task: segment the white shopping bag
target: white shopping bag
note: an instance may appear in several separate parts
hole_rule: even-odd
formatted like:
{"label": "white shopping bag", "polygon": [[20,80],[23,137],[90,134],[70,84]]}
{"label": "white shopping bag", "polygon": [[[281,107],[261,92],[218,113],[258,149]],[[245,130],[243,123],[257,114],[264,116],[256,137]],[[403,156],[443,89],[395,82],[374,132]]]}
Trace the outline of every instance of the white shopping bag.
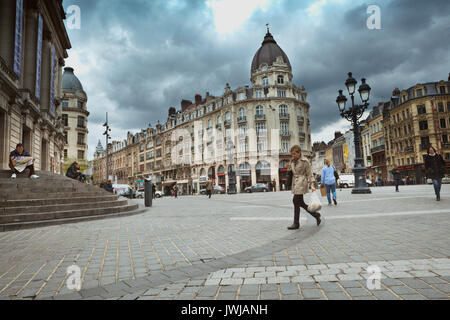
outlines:
{"label": "white shopping bag", "polygon": [[[312,212],[316,212],[320,211],[322,207],[319,194],[318,195],[319,190],[315,192],[307,193],[305,201],[308,205],[308,211]],[[308,213],[306,213],[306,219],[307,217],[306,225],[310,225],[313,226],[317,225],[316,219]]]}

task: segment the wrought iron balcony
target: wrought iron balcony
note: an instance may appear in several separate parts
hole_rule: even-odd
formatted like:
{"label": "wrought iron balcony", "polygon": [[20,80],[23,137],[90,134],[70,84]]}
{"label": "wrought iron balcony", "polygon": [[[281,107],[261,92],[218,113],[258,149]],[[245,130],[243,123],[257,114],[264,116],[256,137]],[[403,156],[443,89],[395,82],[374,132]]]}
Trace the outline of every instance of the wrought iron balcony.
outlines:
{"label": "wrought iron balcony", "polygon": [[231,120],[225,120],[224,122],[224,126],[227,127],[231,126]]}
{"label": "wrought iron balcony", "polygon": [[371,152],[372,154],[375,153],[380,152],[385,150],[385,146],[384,144],[373,148],[371,148]]}
{"label": "wrought iron balcony", "polygon": [[280,120],[289,120],[290,118],[290,114],[288,113],[280,113],[279,116]]}
{"label": "wrought iron balcony", "polygon": [[298,123],[299,122],[304,123],[304,117],[302,116],[297,116]]}
{"label": "wrought iron balcony", "polygon": [[306,134],[303,132],[299,132],[299,138],[304,140],[306,138]]}
{"label": "wrought iron balcony", "polygon": [[255,117],[255,121],[265,121],[266,119],[266,118],[265,114],[256,114]]}
{"label": "wrought iron balcony", "polygon": [[281,130],[280,132],[280,136],[285,137],[290,137],[292,133],[289,131]]}
{"label": "wrought iron balcony", "polygon": [[247,119],[246,121],[246,116],[240,116],[237,118],[237,122],[238,124],[242,123],[246,123]]}

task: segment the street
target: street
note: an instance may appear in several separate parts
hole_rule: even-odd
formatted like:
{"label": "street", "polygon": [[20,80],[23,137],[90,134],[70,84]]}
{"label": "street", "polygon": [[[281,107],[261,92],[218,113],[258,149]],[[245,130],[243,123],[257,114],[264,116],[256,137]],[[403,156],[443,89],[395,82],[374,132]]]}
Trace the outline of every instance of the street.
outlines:
{"label": "street", "polygon": [[[289,231],[285,228],[292,223],[293,209],[291,192],[228,195],[194,196],[155,199],[151,208],[139,215],[11,232],[0,233],[0,299],[227,299],[450,299],[450,185],[442,185],[442,201],[436,202],[432,185],[414,186],[400,186],[400,193],[393,192],[394,187],[371,188],[372,195],[351,195],[351,189],[337,190],[338,206],[327,207],[326,198],[321,198],[323,223],[320,227],[308,224],[303,208],[301,212],[301,230]],[[68,290],[67,285],[67,267],[77,265],[81,272],[81,291]],[[365,270],[370,266],[376,266],[380,272],[381,281],[379,289],[369,290],[366,279],[371,275]],[[144,200],[131,200],[143,206]]]}

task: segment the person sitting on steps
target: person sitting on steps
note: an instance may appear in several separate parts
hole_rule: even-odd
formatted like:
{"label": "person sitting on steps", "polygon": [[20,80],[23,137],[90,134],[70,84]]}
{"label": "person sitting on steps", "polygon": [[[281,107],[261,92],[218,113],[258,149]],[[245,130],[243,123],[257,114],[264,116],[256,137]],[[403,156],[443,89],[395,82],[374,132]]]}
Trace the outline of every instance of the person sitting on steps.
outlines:
{"label": "person sitting on steps", "polygon": [[77,162],[73,162],[71,166],[67,169],[66,176],[72,179],[73,179],[77,180],[81,182],[85,182],[86,180],[86,176],[82,174],[80,170],[80,166]]}
{"label": "person sitting on steps", "polygon": [[37,179],[40,177],[35,174],[34,165],[34,160],[28,152],[24,150],[24,145],[20,143],[16,145],[16,149],[11,152],[10,155],[9,167],[11,170],[12,175],[11,176],[12,179],[16,179],[19,173],[29,169],[29,177],[32,179]]}

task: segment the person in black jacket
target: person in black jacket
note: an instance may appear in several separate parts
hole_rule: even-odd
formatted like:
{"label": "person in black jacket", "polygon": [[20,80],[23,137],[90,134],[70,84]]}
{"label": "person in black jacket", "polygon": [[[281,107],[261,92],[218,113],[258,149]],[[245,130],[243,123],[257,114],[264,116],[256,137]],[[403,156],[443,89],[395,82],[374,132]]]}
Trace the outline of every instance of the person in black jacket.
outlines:
{"label": "person in black jacket", "polygon": [[435,191],[437,201],[440,201],[440,192],[442,183],[442,179],[444,175],[445,171],[445,162],[440,154],[437,153],[434,147],[430,146],[428,149],[428,153],[425,159],[425,165],[426,173],[428,178],[432,179]]}
{"label": "person in black jacket", "polygon": [[74,162],[68,169],[66,173],[66,176],[73,179],[77,180],[81,182],[85,182],[86,178],[86,176],[81,173],[79,164],[76,162]]}
{"label": "person in black jacket", "polygon": [[399,192],[399,187],[398,189],[400,182],[401,178],[400,171],[399,173],[398,169],[394,169],[393,174],[394,178],[394,182],[396,190],[394,191]]}
{"label": "person in black jacket", "polygon": [[[11,171],[11,177],[12,179],[16,179],[19,172],[16,168],[16,164],[18,160],[19,159],[23,157],[31,157],[31,156],[28,152],[24,150],[24,145],[20,143],[16,145],[16,149],[11,152],[10,154],[9,163],[9,167]],[[32,179],[37,179],[40,177],[35,174],[34,164],[34,160],[33,159],[28,166],[26,166],[25,170],[28,169],[29,171],[29,177]]]}

